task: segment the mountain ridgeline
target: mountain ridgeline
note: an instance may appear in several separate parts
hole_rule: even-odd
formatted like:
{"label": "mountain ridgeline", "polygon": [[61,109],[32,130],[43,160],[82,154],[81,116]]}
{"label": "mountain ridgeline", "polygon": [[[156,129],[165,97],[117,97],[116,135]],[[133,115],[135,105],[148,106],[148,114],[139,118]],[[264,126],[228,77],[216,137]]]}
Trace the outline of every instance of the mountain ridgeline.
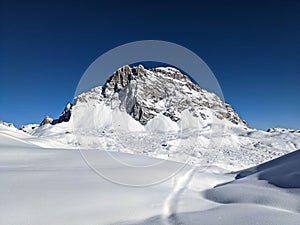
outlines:
{"label": "mountain ridgeline", "polygon": [[46,117],[41,124],[54,124],[69,121],[72,114],[77,112],[72,110],[74,106],[90,103],[90,101],[95,101],[100,104],[103,103],[113,110],[117,109],[127,114],[144,126],[160,114],[174,122],[179,122],[185,119],[182,113],[187,112],[200,120],[207,120],[213,122],[213,118],[218,120],[229,121],[233,124],[248,127],[245,121],[241,119],[239,115],[234,111],[230,105],[225,103],[216,95],[203,89],[199,86],[191,81],[188,76],[184,75],[178,70],[171,67],[161,67],[150,69],[146,69],[141,65],[134,67],[124,66],[120,68],[111,76],[107,80],[103,86],[96,87],[89,91],[81,94],[75,98],[73,104],[68,104],[59,118],[56,120]]}

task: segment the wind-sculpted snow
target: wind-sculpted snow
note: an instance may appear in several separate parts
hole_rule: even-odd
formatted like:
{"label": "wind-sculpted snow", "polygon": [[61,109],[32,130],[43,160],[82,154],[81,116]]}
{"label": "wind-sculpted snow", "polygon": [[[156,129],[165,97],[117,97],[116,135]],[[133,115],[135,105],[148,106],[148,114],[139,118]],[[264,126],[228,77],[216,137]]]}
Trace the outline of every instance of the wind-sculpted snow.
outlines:
{"label": "wind-sculpted snow", "polygon": [[[0,125],[0,165],[1,169],[0,178],[0,225],[28,224],[35,225],[54,225],[67,224],[78,225],[87,224],[91,225],[106,224],[150,224],[167,225],[171,224],[196,225],[200,224],[227,225],[251,225],[255,224],[264,225],[299,225],[300,215],[299,160],[299,151],[289,154],[278,159],[237,173],[230,173],[222,168],[227,166],[228,160],[218,161],[220,166],[200,166],[196,167],[168,161],[155,167],[146,167],[147,174],[141,173],[141,168],[128,167],[124,164],[117,163],[114,158],[140,165],[159,162],[157,159],[135,154],[129,154],[118,152],[108,152],[89,149],[84,149],[93,153],[98,157],[91,155],[96,166],[121,179],[137,182],[146,181],[153,176],[163,176],[167,173],[171,173],[181,164],[183,169],[165,181],[158,184],[141,188],[131,187],[117,184],[99,176],[87,166],[78,150],[72,150],[63,148],[57,149],[49,149],[60,144],[54,141],[59,133],[58,128],[63,131],[68,128],[60,126],[69,124],[65,122],[54,126],[50,124],[43,126],[46,133],[53,128],[53,137],[42,136],[38,137],[29,135],[15,128]],[[245,132],[243,138],[254,137],[258,138],[263,134],[268,135],[271,142],[273,134],[256,131],[249,133]],[[240,160],[244,157],[244,152],[237,151]],[[284,138],[291,138],[293,134],[288,133]],[[206,160],[212,160],[208,154]],[[113,153],[114,159],[108,155]],[[237,174],[239,179],[234,180]]]}
{"label": "wind-sculpted snow", "polygon": [[[205,197],[215,202],[223,204],[225,209],[229,206],[238,206],[242,209],[252,206],[253,210],[270,211],[265,214],[271,214],[273,218],[260,215],[264,219],[256,224],[298,224],[300,220],[300,183],[299,179],[300,169],[300,150],[299,150],[265,163],[239,172],[236,176],[237,180],[227,183],[218,185],[214,188],[204,192]],[[259,215],[257,212],[253,213],[249,212],[250,214]],[[257,217],[252,220],[257,222]]]}
{"label": "wind-sculpted snow", "polygon": [[[178,184],[184,183],[187,179],[191,180],[188,185],[176,185],[174,191],[183,189],[187,190],[192,189],[199,192],[199,196],[195,197],[199,202],[198,209],[190,212],[186,211],[168,214],[167,221],[163,220],[164,223],[161,223],[161,217],[158,215],[139,222],[130,222],[126,224],[141,224],[146,225],[155,224],[181,224],[196,225],[200,224],[227,225],[251,225],[255,224],[264,225],[298,225],[300,220],[300,185],[299,181],[300,167],[300,150],[294,152],[279,158],[257,166],[238,172],[235,180],[224,183],[220,182],[222,178],[225,174],[219,174],[210,169],[200,174],[195,173],[191,179],[190,174],[192,170],[189,171],[178,180]],[[220,183],[213,188],[208,186],[203,190],[205,184],[212,184],[219,179]],[[184,197],[191,196],[188,193],[182,194],[176,198],[181,197],[181,204],[184,204]],[[196,179],[201,176],[202,181]],[[175,193],[171,192],[170,196]]]}
{"label": "wind-sculpted snow", "polygon": [[254,174],[261,180],[265,180],[269,183],[279,187],[286,188],[300,188],[300,150],[290,153],[279,158],[265,163],[248,169],[242,171],[238,173],[237,178],[240,179]]}

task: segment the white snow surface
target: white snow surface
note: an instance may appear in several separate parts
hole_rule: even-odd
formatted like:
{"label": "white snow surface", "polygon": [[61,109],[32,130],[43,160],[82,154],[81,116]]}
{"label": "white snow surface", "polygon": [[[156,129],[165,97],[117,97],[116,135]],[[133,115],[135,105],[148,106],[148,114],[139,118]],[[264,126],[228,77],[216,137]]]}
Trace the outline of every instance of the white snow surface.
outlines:
{"label": "white snow surface", "polygon": [[[219,166],[198,167],[186,165],[179,173],[167,180],[158,184],[140,188],[122,185],[111,182],[95,173],[84,161],[79,151],[75,149],[53,149],[40,147],[41,145],[51,147],[54,141],[44,138],[37,140],[17,129],[0,126],[0,225],[24,224],[39,225],[61,225],[70,224],[75,225],[124,224],[187,224],[236,225],[246,224],[273,225],[281,224],[290,225],[298,225],[300,220],[300,190],[299,175],[300,151],[296,151],[271,162],[236,173],[230,173]],[[149,167],[146,173],[138,175],[141,169],[128,167],[123,164],[118,163],[104,151],[84,149],[95,153],[94,164],[113,175],[128,180],[142,182],[146,180],[154,174],[161,175],[175,169],[179,164],[168,160],[156,167]],[[110,152],[120,159],[129,160],[137,164],[157,161],[158,159],[150,158],[146,156],[115,152]]]}
{"label": "white snow surface", "polygon": [[27,133],[32,132],[32,130],[40,126],[40,124],[28,124],[24,125],[19,129]]}
{"label": "white snow surface", "polygon": [[[59,124],[53,125],[48,124],[34,129],[29,133],[34,137],[47,138],[59,142],[67,148],[89,148],[110,151],[115,151],[148,156],[158,158],[167,159],[183,163],[187,162],[192,165],[215,164],[230,170],[237,170],[257,165],[286,154],[300,148],[300,133],[294,132],[274,132],[276,133],[242,127],[231,123],[217,120],[213,124],[207,123],[192,116],[189,112],[185,111],[181,112],[182,121],[178,122],[171,121],[169,118],[159,114],[146,125],[144,126],[127,114],[117,109],[113,110],[101,103],[93,106],[82,105],[85,109],[80,108],[77,113],[72,116],[69,122],[64,122]],[[76,125],[73,125],[74,117],[76,117]]]}

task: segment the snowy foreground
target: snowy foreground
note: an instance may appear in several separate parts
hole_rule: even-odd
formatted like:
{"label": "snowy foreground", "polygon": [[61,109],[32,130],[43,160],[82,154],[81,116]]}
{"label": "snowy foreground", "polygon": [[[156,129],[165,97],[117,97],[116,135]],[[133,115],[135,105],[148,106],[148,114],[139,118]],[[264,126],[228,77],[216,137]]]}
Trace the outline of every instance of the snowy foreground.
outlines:
{"label": "snowy foreground", "polygon": [[158,184],[141,187],[135,187],[117,184],[106,179],[93,171],[85,162],[80,152],[76,149],[71,149],[67,146],[50,139],[34,137],[10,128],[0,126],[0,225],[28,224],[33,225],[69,225],[130,224],[190,224],[219,225],[299,225],[300,217],[300,151],[296,151],[274,160],[253,168],[234,173],[227,171],[220,166],[196,167],[169,161],[142,170],[133,168],[116,162],[110,154],[120,159],[135,165],[144,164],[154,164],[160,160],[145,156],[116,152],[109,153],[105,151],[89,150],[93,165],[110,177],[132,184],[146,182],[155,175],[163,175],[172,174],[178,167],[182,168],[178,173],[165,181]]}

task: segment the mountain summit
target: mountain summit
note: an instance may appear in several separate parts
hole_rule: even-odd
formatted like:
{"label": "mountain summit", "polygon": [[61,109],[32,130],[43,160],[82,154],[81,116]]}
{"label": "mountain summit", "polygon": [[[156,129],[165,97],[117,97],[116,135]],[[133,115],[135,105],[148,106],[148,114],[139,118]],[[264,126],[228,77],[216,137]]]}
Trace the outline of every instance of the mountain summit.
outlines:
{"label": "mountain summit", "polygon": [[234,111],[230,105],[225,103],[216,95],[203,89],[199,86],[191,81],[189,77],[183,74],[177,69],[170,67],[161,67],[150,69],[146,69],[141,65],[134,67],[124,66],[117,70],[106,82],[102,87],[97,87],[88,92],[82,94],[75,98],[74,103],[74,107],[93,101],[100,103],[104,103],[106,107],[110,107],[113,110],[118,110],[122,112],[126,112],[130,116],[144,126],[148,125],[151,121],[159,116],[162,118],[168,119],[175,123],[178,122],[186,122],[187,113],[189,118],[194,117],[203,122],[211,123],[216,120],[220,120],[229,121],[233,124],[247,127],[246,122],[240,118],[238,114]]}

